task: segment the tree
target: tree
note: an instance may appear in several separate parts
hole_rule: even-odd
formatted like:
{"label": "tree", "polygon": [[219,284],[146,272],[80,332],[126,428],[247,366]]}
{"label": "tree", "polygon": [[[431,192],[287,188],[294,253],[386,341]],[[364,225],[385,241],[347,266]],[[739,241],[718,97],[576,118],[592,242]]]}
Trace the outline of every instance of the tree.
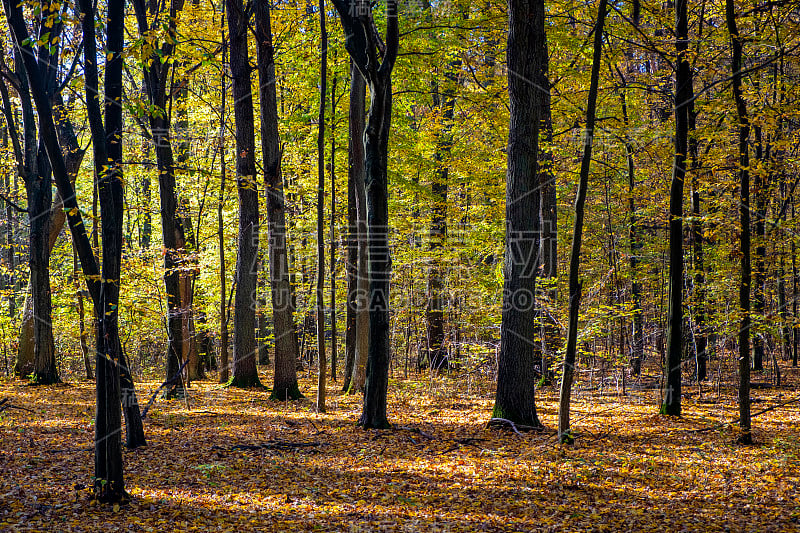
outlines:
{"label": "tree", "polygon": [[578,324],[581,294],[580,271],[580,257],[583,234],[584,212],[592,154],[598,88],[603,38],[603,29],[606,16],[607,0],[600,0],[597,18],[594,30],[593,57],[590,84],[586,112],[586,124],[583,141],[584,145],[580,171],[578,188],[575,203],[575,213],[572,246],[570,256],[569,285],[569,318],[566,348],[559,401],[559,421],[558,434],[561,442],[572,443],[574,439],[570,425],[570,398],[574,372],[577,347]]}
{"label": "tree", "polygon": [[274,53],[269,4],[258,1],[255,5],[255,17],[261,117],[261,139],[267,197],[268,244],[270,267],[269,271],[275,343],[274,374],[272,398],[282,400],[302,398],[298,387],[296,369],[299,352],[294,319],[289,271],[285,212],[286,208],[281,165],[281,149],[279,135]]}
{"label": "tree", "polygon": [[[7,90],[3,85],[3,105],[8,128],[14,141],[18,170],[25,184],[28,202],[27,211],[29,223],[29,261],[30,277],[24,307],[15,374],[28,377],[35,383],[48,384],[60,382],[56,364],[52,325],[49,262],[55,238],[63,225],[63,216],[55,220],[51,213],[52,193],[50,185],[51,173],[47,154],[40,135],[37,141],[37,127],[22,58],[16,57],[18,75],[15,81],[22,108],[24,146],[20,146]],[[61,48],[47,45],[48,39],[60,39],[63,27],[62,6],[48,2],[42,5],[37,17],[38,33],[37,63],[43,68],[44,90],[51,103],[61,102],[58,76]],[[75,137],[65,113],[59,113],[59,131],[62,143],[70,145]],[[83,151],[79,149],[73,152],[67,151],[68,170],[73,177],[82,159]]]}
{"label": "tree", "polygon": [[726,24],[731,40],[731,65],[733,98],[737,113],[740,197],[739,211],[741,232],[740,237],[741,259],[741,275],[739,287],[739,304],[741,315],[738,334],[739,348],[738,366],[739,370],[739,385],[738,394],[740,434],[737,441],[743,444],[752,444],[750,401],[750,336],[751,332],[750,299],[751,271],[750,197],[749,154],[748,141],[750,133],[750,127],[745,100],[742,88],[742,63],[743,39],[738,30],[736,19],[736,13],[733,0],[726,0],[725,7]]}
{"label": "tree", "polygon": [[547,76],[547,47],[545,31],[544,0],[508,0],[509,29],[507,49],[508,87],[510,103],[510,120],[507,152],[505,258],[502,317],[497,384],[493,417],[532,427],[541,427],[536,411],[535,390],[536,334],[534,296],[540,246],[540,197],[539,146],[546,103],[544,88],[549,87]]}
{"label": "tree", "polygon": [[351,226],[354,253],[350,260],[353,273],[348,279],[348,300],[352,302],[352,334],[349,329],[347,333],[352,335],[348,351],[352,350],[352,355],[347,355],[351,363],[346,366],[343,389],[350,392],[362,391],[366,380],[365,372],[370,336],[369,332],[370,320],[368,302],[369,282],[368,259],[368,234],[365,177],[365,158],[364,145],[366,81],[351,59],[350,77],[348,195],[349,202],[348,211],[352,213]]}
{"label": "tree", "polygon": [[317,195],[317,261],[316,300],[316,323],[318,363],[318,387],[316,407],[318,412],[325,412],[325,408],[327,376],[327,360],[325,350],[325,340],[324,336],[325,328],[324,290],[325,268],[324,215],[325,163],[325,118],[327,86],[327,70],[328,40],[325,22],[325,9],[324,0],[319,0],[320,42],[320,78],[317,147],[317,168],[318,172]]}
{"label": "tree", "polygon": [[683,340],[682,330],[683,324],[683,195],[688,146],[689,106],[693,94],[690,67],[687,55],[688,45],[688,23],[687,8],[688,0],[677,0],[675,4],[676,44],[677,54],[675,80],[675,147],[673,169],[670,192],[669,247],[669,304],[667,334],[667,352],[663,399],[661,407],[662,414],[677,416],[681,413],[681,371]]}
{"label": "tree", "polygon": [[389,288],[391,265],[388,237],[388,139],[391,126],[392,100],[391,76],[397,57],[399,39],[397,0],[387,0],[385,46],[380,46],[373,28],[372,6],[365,0],[333,0],[341,21],[346,39],[345,46],[354,64],[366,81],[370,92],[370,105],[364,137],[365,155],[365,169],[369,232],[370,289],[369,294],[370,331],[363,413],[358,424],[366,428],[386,428],[390,427],[386,414],[386,404],[390,355],[389,332]]}
{"label": "tree", "polygon": [[241,0],[226,0],[228,20],[230,61],[236,130],[236,175],[239,206],[238,254],[235,274],[236,292],[234,302],[234,340],[233,373],[228,385],[239,387],[261,387],[257,369],[257,346],[255,336],[256,319],[255,321],[258,246],[259,242],[259,210],[256,174],[253,105],[248,47],[248,14]]}
{"label": "tree", "polygon": [[96,349],[97,409],[96,420],[94,495],[101,502],[116,502],[128,499],[124,487],[123,468],[120,441],[120,369],[122,357],[118,326],[122,246],[123,198],[122,154],[122,92],[124,0],[110,0],[108,4],[108,18],[106,46],[107,52],[104,84],[105,88],[105,125],[101,115],[97,63],[97,48],[95,38],[95,11],[90,0],[80,0],[84,41],[84,74],[87,99],[87,114],[92,137],[94,165],[101,212],[102,232],[102,273],[99,301],[96,305],[97,336]]}
{"label": "tree", "polygon": [[[164,249],[164,280],[167,299],[167,354],[166,379],[173,383],[165,393],[168,398],[182,393],[183,381],[171,379],[178,373],[181,363],[184,341],[183,315],[186,311],[182,296],[181,286],[180,257],[186,242],[182,220],[179,215],[175,173],[175,162],[171,140],[171,115],[167,108],[167,88],[173,63],[162,60],[174,54],[177,16],[183,7],[183,0],[171,0],[166,15],[167,38],[155,45],[151,54],[144,59],[143,70],[144,84],[151,110],[148,114],[151,135],[155,148],[159,177],[159,187],[161,206],[161,219]],[[154,3],[145,4],[145,0],[133,0],[140,37],[144,39],[152,39],[156,31],[160,30],[164,21],[163,5]]]}

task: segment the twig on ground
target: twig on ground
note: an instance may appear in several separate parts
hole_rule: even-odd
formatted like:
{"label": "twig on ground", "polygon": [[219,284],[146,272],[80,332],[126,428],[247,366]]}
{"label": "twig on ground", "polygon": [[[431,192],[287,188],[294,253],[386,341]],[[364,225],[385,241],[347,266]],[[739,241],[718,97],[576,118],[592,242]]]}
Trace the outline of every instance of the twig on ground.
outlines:
{"label": "twig on ground", "polygon": [[8,409],[15,409],[32,413],[36,413],[33,410],[19,406],[15,405],[11,402],[9,398],[4,398],[0,400],[0,413]]}

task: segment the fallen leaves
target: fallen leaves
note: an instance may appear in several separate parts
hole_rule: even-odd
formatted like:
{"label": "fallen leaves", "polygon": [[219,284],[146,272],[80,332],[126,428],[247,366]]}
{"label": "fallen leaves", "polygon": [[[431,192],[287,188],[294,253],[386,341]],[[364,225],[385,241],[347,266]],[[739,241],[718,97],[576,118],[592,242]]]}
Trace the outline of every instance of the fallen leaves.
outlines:
{"label": "fallen leaves", "polygon": [[[121,507],[90,506],[86,490],[92,476],[93,386],[80,383],[71,386],[29,387],[15,381],[0,381],[0,396],[32,412],[17,409],[0,412],[0,530],[119,531],[212,530],[234,531],[381,531],[676,530],[784,530],[797,528],[800,515],[800,412],[797,404],[786,405],[756,418],[758,447],[734,446],[735,428],[724,426],[701,433],[693,430],[736,418],[733,396],[724,396],[712,404],[687,401],[680,420],[655,415],[656,406],[639,396],[585,395],[576,400],[574,414],[578,436],[575,447],[561,447],[553,430],[522,434],[486,428],[493,396],[490,382],[465,392],[458,382],[442,376],[433,395],[413,381],[394,381],[390,394],[390,420],[400,428],[394,431],[361,430],[355,426],[362,398],[329,392],[329,413],[317,415],[310,401],[272,402],[267,391],[223,390],[211,382],[194,383],[187,401],[156,402],[145,423],[149,446],[125,453],[126,485],[133,501]],[[539,415],[550,429],[556,424],[556,392],[547,388],[539,392]],[[760,391],[766,406],[779,402],[778,391]],[[159,384],[149,382],[137,384],[144,397]]]}

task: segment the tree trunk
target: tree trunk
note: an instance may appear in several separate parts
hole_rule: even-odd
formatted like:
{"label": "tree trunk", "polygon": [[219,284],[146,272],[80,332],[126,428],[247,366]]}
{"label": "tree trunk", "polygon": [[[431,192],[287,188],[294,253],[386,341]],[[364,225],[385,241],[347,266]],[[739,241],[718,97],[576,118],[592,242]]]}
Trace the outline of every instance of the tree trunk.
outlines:
{"label": "tree trunk", "polygon": [[600,0],[596,24],[594,30],[593,58],[586,114],[586,127],[584,131],[584,148],[575,203],[575,213],[572,246],[570,256],[569,285],[569,317],[567,339],[559,402],[559,425],[558,429],[559,439],[562,443],[572,443],[574,439],[570,422],[570,400],[576,357],[579,313],[581,293],[580,270],[580,261],[585,205],[591,161],[600,65],[601,61],[603,32],[606,13],[607,0]]}
{"label": "tree trunk", "polygon": [[677,0],[675,6],[677,62],[675,88],[675,151],[670,193],[669,243],[669,303],[667,333],[667,351],[664,386],[661,409],[662,414],[679,416],[681,412],[681,380],[683,311],[682,307],[683,271],[683,201],[684,181],[686,173],[686,159],[688,147],[689,105],[692,95],[690,65],[687,58],[688,40],[688,31],[687,0]]}
{"label": "tree trunk", "polygon": [[317,198],[317,269],[316,292],[316,323],[318,364],[318,386],[316,406],[319,413],[325,412],[327,375],[325,341],[324,335],[325,329],[324,296],[325,264],[324,219],[325,151],[325,119],[327,84],[327,33],[325,23],[325,15],[324,0],[319,0],[319,15],[321,40],[320,47],[320,83],[317,146],[317,165],[318,175]]}
{"label": "tree trunk", "polygon": [[[632,376],[637,376],[641,375],[641,367],[644,357],[643,322],[641,299],[641,284],[638,271],[642,246],[640,238],[639,219],[636,209],[635,194],[636,179],[634,153],[634,147],[628,132],[626,132],[625,143],[628,184],[629,234],[629,262],[631,282],[631,292],[633,300],[633,315],[631,353],[629,363]],[[620,92],[623,121],[628,131],[630,126],[625,89],[625,86]],[[620,73],[624,86],[626,81]]]}
{"label": "tree trunk", "polygon": [[365,168],[369,237],[370,284],[369,291],[369,348],[367,361],[364,406],[359,425],[368,428],[390,428],[386,413],[390,356],[389,305],[389,291],[391,264],[388,236],[388,141],[391,124],[392,99],[391,76],[397,57],[399,36],[397,0],[387,0],[385,46],[380,63],[375,59],[380,55],[373,34],[374,30],[371,7],[365,0],[358,0],[356,6],[344,0],[333,0],[340,17],[346,38],[345,45],[355,65],[367,81],[371,96],[369,113],[364,138]]}
{"label": "tree trunk", "polygon": [[75,287],[77,308],[79,323],[79,335],[81,350],[84,362],[86,375],[86,379],[90,381],[94,379],[93,372],[89,355],[88,340],[88,336],[85,323],[84,296],[84,292],[80,283],[78,257],[73,248],[73,282]]}
{"label": "tree trunk", "polygon": [[236,290],[234,302],[234,341],[233,374],[228,385],[236,387],[261,387],[257,369],[257,346],[255,336],[255,319],[258,251],[259,239],[259,212],[255,158],[254,121],[248,43],[249,28],[245,8],[241,0],[226,0],[230,38],[230,62],[236,131],[236,174],[239,205],[238,251],[235,276]]}
{"label": "tree trunk", "polygon": [[545,93],[538,88],[550,86],[547,77],[547,46],[545,30],[545,9],[543,0],[510,0],[507,55],[510,114],[506,187],[506,239],[503,302],[497,384],[493,417],[506,419],[518,424],[534,427],[541,426],[536,410],[535,395],[537,351],[536,332],[534,295],[540,247],[540,204],[539,141],[546,104]]}
{"label": "tree trunk", "polygon": [[261,130],[262,154],[264,163],[267,204],[269,265],[275,345],[273,390],[270,398],[281,400],[294,400],[302,397],[298,387],[296,370],[299,353],[294,317],[288,258],[285,196],[281,171],[281,151],[279,134],[274,55],[272,39],[269,5],[265,3],[256,3],[255,10],[258,73],[260,86]]}
{"label": "tree trunk", "polygon": [[29,239],[30,296],[32,304],[34,362],[33,371],[30,377],[32,382],[46,385],[60,382],[56,365],[52,323],[52,310],[49,271],[50,250],[48,241],[50,230],[50,207],[52,202],[51,173],[44,146],[40,145],[37,156],[36,171],[29,174],[25,180],[28,200]]}
{"label": "tree trunk", "polygon": [[349,178],[353,184],[356,215],[356,239],[355,324],[355,334],[354,355],[351,372],[353,377],[348,384],[348,393],[363,392],[366,379],[366,364],[369,347],[369,313],[368,300],[369,296],[368,231],[365,179],[366,168],[364,146],[366,86],[365,80],[354,64],[351,68],[350,106],[350,145]]}
{"label": "tree trunk", "polygon": [[[435,167],[431,183],[432,205],[432,215],[429,238],[430,265],[428,269],[427,286],[427,303],[426,314],[427,324],[428,358],[431,370],[447,370],[450,366],[447,348],[445,344],[444,284],[445,270],[442,259],[447,233],[447,210],[449,169],[452,144],[451,132],[455,105],[455,88],[448,86],[443,92],[436,81],[432,91],[433,106],[440,114],[442,122],[441,131],[435,132],[436,150],[434,156]],[[445,77],[445,83],[456,83],[456,75],[449,71]],[[457,66],[452,64],[448,68],[453,69]]]}
{"label": "tree trunk", "polygon": [[[99,99],[87,98],[87,115],[92,137],[94,164],[100,205],[103,240],[102,271],[99,299],[95,307],[97,324],[96,341],[97,404],[96,425],[94,495],[99,501],[117,502],[128,498],[124,489],[123,470],[120,438],[121,428],[120,404],[121,398],[119,368],[124,364],[119,340],[118,321],[122,243],[123,187],[121,164],[122,160],[122,59],[124,10],[124,0],[110,0],[108,10],[107,61],[105,75],[105,126],[102,119]],[[95,37],[95,12],[89,0],[80,0],[84,38],[85,87],[88,95],[98,94],[97,51]]]}
{"label": "tree trunk", "polygon": [[[755,198],[755,264],[753,286],[753,314],[759,317],[764,317],[766,301],[765,297],[766,269],[765,263],[766,255],[765,239],[766,235],[765,221],[766,215],[766,181],[763,166],[765,162],[764,158],[761,126],[754,125],[756,151],[755,155],[760,167],[755,173],[753,194]],[[752,326],[752,371],[762,371],[765,350],[762,332],[758,323]]]}
{"label": "tree trunk", "polygon": [[336,118],[336,93],[337,79],[334,75],[331,90],[331,107],[330,136],[331,140],[330,169],[331,198],[330,225],[330,287],[331,301],[330,305],[331,329],[331,356],[330,360],[331,372],[331,381],[336,382],[338,347],[336,297],[336,273],[337,243],[335,231],[336,215],[336,197],[335,164],[336,142],[335,130]]}
{"label": "tree trunk", "polygon": [[[171,63],[161,60],[172,56],[174,49],[173,39],[165,39],[151,55],[148,69],[144,70],[143,75],[149,103],[158,111],[149,114],[150,129],[155,148],[159,177],[159,190],[161,206],[161,217],[164,252],[164,280],[167,299],[167,351],[166,380],[171,380],[180,368],[184,344],[183,309],[180,275],[181,256],[185,243],[182,222],[178,212],[174,156],[171,141],[170,115],[167,111],[167,84]],[[140,36],[146,35],[151,31],[145,0],[133,0]],[[167,32],[174,36],[176,32],[176,16],[183,6],[183,0],[171,0],[167,16]],[[164,393],[165,397],[173,397],[183,394],[183,380],[176,380]],[[159,12],[150,12],[149,16],[158,18]]]}
{"label": "tree trunk", "polygon": [[708,340],[705,275],[705,266],[703,244],[703,226],[700,208],[699,177],[700,165],[697,135],[696,132],[696,116],[693,87],[693,73],[690,68],[689,75],[689,90],[693,92],[690,97],[691,101],[688,106],[688,144],[691,173],[691,207],[692,211],[691,238],[694,266],[693,290],[695,303],[694,308],[694,335],[696,370],[696,378],[698,382],[707,380]]}
{"label": "tree trunk", "polygon": [[[357,297],[357,260],[358,256],[357,223],[357,213],[355,199],[355,188],[353,172],[348,164],[348,180],[347,187],[348,199],[347,208],[348,224],[346,274],[347,288],[346,309],[345,344],[345,354],[342,391],[347,392],[353,373],[353,364],[355,356]],[[348,138],[348,158],[352,161],[352,147],[354,139],[352,135]],[[360,76],[351,62],[350,70],[351,84],[353,75]],[[356,143],[361,144],[363,135],[356,137]],[[350,105],[352,106],[354,97],[351,90]],[[347,119],[352,120],[352,112]]]}
{"label": "tree trunk", "polygon": [[740,223],[741,279],[739,289],[739,299],[741,318],[738,337],[739,343],[739,387],[738,391],[740,435],[738,441],[743,444],[752,444],[750,402],[750,331],[751,327],[750,308],[751,265],[750,204],[750,187],[748,142],[750,127],[742,86],[742,39],[737,28],[735,7],[733,0],[726,0],[726,24],[732,40],[732,57],[731,62],[733,95],[737,112],[740,189]]}
{"label": "tree trunk", "polygon": [[[220,300],[219,304],[220,324],[219,382],[225,383],[229,380],[228,333],[227,322],[228,324],[227,304],[224,221],[223,213],[226,191],[226,161],[225,138],[227,91],[226,76],[221,76],[221,103],[219,140],[220,160],[220,187],[217,206],[217,231],[219,255],[219,268]],[[222,58],[223,72],[227,59],[227,40],[225,32],[225,5],[223,4],[223,14],[220,21],[220,26],[222,46]],[[257,2],[256,6],[263,5]]]}

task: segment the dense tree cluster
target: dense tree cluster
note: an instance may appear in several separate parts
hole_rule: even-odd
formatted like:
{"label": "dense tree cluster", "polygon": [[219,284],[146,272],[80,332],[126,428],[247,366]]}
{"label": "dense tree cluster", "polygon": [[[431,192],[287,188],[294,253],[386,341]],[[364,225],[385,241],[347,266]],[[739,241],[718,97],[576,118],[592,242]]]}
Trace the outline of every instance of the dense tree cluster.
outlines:
{"label": "dense tree cluster", "polygon": [[[365,394],[360,426],[388,429],[387,394],[391,372],[490,372],[498,384],[491,425],[538,429],[535,388],[561,381],[559,436],[571,442],[569,403],[574,374],[585,364],[630,380],[656,379],[662,391],[661,413],[680,415],[682,383],[709,380],[711,368],[737,366],[741,441],[750,443],[750,371],[780,382],[780,366],[798,361],[796,201],[800,139],[800,10],[784,3],[643,2],[586,4],[565,0],[509,0],[507,5],[467,2],[334,0],[329,4],[232,0],[104,1],[4,0],[0,47],[0,193],[2,313],[0,328],[6,371],[48,385],[77,370],[97,380],[95,496],[104,502],[125,499],[121,454],[122,413],[129,448],[146,444],[133,379],[159,367],[166,397],[181,396],[190,383],[217,369],[220,381],[233,387],[263,387],[257,366],[273,365],[272,398],[298,400],[297,370],[315,366],[319,373],[318,410],[324,411],[328,376],[346,391]],[[83,315],[86,297],[92,302],[93,320]]]}

